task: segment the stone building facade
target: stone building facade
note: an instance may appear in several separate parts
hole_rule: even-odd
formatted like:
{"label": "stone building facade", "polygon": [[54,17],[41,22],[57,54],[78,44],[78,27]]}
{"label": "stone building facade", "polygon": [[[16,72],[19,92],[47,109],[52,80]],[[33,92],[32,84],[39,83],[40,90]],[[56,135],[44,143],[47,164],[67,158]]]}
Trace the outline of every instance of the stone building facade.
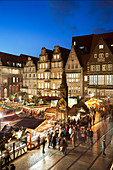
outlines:
{"label": "stone building facade", "polygon": [[79,58],[78,60],[77,54],[75,50],[74,45],[72,45],[70,53],[68,59],[66,63],[65,70],[67,80],[68,90],[68,97],[78,97],[76,96],[82,97],[83,95],[83,68],[80,63]]}
{"label": "stone building facade", "polygon": [[38,58],[30,57],[28,57],[28,61],[27,59],[26,63],[24,67],[23,74],[23,88],[21,89],[23,92],[27,92],[28,94],[37,95],[37,66]]}

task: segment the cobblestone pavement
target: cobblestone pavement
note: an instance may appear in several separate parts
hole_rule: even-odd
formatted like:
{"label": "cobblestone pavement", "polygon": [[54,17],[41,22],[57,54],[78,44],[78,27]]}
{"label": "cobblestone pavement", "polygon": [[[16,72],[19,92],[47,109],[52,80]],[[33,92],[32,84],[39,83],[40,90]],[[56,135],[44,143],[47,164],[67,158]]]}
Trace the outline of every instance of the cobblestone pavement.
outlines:
{"label": "cobblestone pavement", "polygon": [[[113,120],[111,121],[108,116],[108,118],[99,122],[99,114],[97,114],[96,119],[96,125],[92,126],[94,134],[93,139],[93,143],[92,147],[90,143],[82,143],[78,141],[77,140],[76,147],[74,148],[72,147],[71,142],[72,141],[68,141],[68,145],[67,154],[65,157],[62,152],[61,152],[57,149],[47,148],[47,145],[45,149],[45,154],[42,153],[42,147],[41,149],[37,149],[30,151],[24,155],[12,162],[16,165],[16,170],[69,170],[67,169],[74,170],[83,170],[87,169],[98,170],[106,170],[111,162],[113,158],[113,148],[111,148],[111,137],[113,134]],[[102,144],[102,138],[105,133],[106,137],[106,151],[105,149],[106,156],[102,156],[102,147],[101,142]]]}

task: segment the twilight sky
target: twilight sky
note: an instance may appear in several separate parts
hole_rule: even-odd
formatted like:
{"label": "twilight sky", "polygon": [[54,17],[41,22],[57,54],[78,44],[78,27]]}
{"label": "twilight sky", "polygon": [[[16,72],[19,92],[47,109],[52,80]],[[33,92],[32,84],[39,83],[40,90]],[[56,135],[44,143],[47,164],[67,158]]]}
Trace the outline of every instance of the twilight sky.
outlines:
{"label": "twilight sky", "polygon": [[17,55],[24,54],[38,57],[41,51],[42,47],[53,50],[55,45],[58,45],[69,49],[71,48],[72,38],[74,36],[78,36],[83,35],[104,33],[113,31],[113,1],[105,0],[98,0],[90,1],[85,0],[83,1],[75,0],[77,1],[67,0],[46,0],[38,1],[40,0],[30,1],[25,0],[15,1],[8,1],[2,0],[0,3],[0,51],[8,53]]}

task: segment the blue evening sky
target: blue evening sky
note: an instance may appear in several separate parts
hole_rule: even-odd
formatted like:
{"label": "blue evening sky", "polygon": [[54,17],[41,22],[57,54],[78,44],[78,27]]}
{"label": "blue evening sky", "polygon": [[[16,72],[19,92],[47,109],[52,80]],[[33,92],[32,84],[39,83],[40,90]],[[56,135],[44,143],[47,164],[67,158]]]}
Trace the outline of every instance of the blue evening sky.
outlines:
{"label": "blue evening sky", "polygon": [[26,1],[28,0],[22,1],[23,0],[17,1],[6,1],[2,0],[0,3],[0,51],[8,53],[17,55],[24,54],[38,57],[41,51],[42,47],[53,50],[55,45],[58,45],[69,49],[71,48],[72,38],[74,36],[78,36],[83,35],[104,33],[113,31],[113,2],[108,0],[102,0],[88,1],[86,0],[82,1],[76,0],[78,1],[65,0],[61,1],[56,0],[52,1],[53,0],[39,1],[38,0],[32,1]]}

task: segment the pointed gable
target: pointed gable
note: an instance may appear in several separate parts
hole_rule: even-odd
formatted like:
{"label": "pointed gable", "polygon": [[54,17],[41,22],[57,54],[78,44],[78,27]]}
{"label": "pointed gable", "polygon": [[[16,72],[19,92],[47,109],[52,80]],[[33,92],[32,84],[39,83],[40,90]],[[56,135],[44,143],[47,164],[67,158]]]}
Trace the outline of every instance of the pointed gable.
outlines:
{"label": "pointed gable", "polygon": [[70,50],[56,45],[54,48],[52,61],[56,61],[58,58],[58,60],[62,60],[63,62],[63,68],[64,68],[68,58]]}
{"label": "pointed gable", "polygon": [[68,69],[73,69],[71,70],[76,69],[81,67],[81,65],[77,56],[77,54],[74,48],[74,45],[71,46],[71,51],[70,51],[68,59],[66,63],[65,69],[67,70]]}
{"label": "pointed gable", "polygon": [[52,59],[52,50],[47,49],[44,47],[42,47],[41,52],[41,54],[39,56],[39,61],[43,62],[43,61],[47,60],[45,61],[50,60]]}
{"label": "pointed gable", "polygon": [[108,46],[108,45],[105,40],[104,40],[102,36],[100,36],[100,38],[99,36],[97,40],[96,38],[96,43],[95,47],[92,52],[91,56],[89,60],[89,62],[96,63],[104,62],[104,63],[108,62],[106,63],[111,62],[112,62],[113,58],[112,60],[112,53],[109,47]]}

